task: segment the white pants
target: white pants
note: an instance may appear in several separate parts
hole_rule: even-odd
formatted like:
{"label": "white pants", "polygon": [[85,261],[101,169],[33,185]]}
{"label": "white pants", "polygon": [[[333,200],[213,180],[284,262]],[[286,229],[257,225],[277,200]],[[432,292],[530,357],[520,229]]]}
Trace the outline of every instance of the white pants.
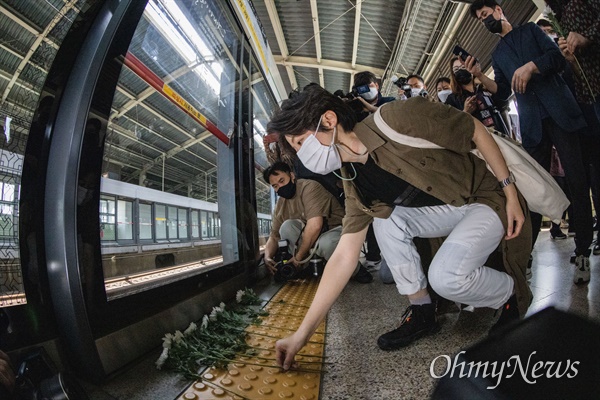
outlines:
{"label": "white pants", "polygon": [[427,279],[423,272],[420,257],[413,242],[413,237],[432,238],[448,236],[434,257],[429,269],[429,281],[433,289],[440,295],[450,300],[477,307],[500,308],[512,294],[514,282],[508,274],[483,266],[487,258],[498,246],[505,233],[500,218],[489,206],[476,203],[458,207],[448,205],[413,208],[396,206],[388,219],[375,218],[373,224],[375,234],[383,256],[387,261],[400,294],[411,295],[427,287]]}

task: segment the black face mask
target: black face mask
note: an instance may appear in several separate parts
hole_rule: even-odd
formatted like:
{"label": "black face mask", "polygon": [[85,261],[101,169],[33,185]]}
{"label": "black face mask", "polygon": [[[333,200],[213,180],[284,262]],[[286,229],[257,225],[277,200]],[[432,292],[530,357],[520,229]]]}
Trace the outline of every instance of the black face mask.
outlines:
{"label": "black face mask", "polygon": [[484,19],[483,18],[483,22],[486,28],[492,33],[496,34],[500,34],[502,31],[502,21],[500,20],[496,20],[493,15],[494,14],[491,14]]}
{"label": "black face mask", "polygon": [[295,196],[296,190],[296,183],[292,181],[292,179],[291,178],[287,185],[282,186],[277,190],[277,194],[281,197],[286,199],[290,199]]}
{"label": "black face mask", "polygon": [[466,85],[470,83],[472,79],[472,74],[465,69],[460,69],[454,73],[458,84],[462,85]]}

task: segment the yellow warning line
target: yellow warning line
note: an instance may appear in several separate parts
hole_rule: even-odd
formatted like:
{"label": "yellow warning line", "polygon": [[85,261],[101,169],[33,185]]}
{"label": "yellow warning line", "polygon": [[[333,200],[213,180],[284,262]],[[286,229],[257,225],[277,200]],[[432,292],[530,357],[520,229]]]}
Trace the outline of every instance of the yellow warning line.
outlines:
{"label": "yellow warning line", "polygon": [[265,307],[270,315],[262,317],[263,325],[252,325],[247,328],[248,335],[247,344],[260,350],[256,356],[240,356],[224,370],[212,367],[205,371],[199,380],[190,386],[177,400],[233,399],[238,400],[249,399],[253,400],[286,399],[316,400],[319,396],[321,372],[324,368],[323,360],[326,326],[324,321],[318,328],[306,346],[297,354],[298,369],[285,372],[278,368],[275,361],[275,342],[280,338],[288,336],[299,327],[316,292],[318,280],[296,280],[285,284]]}

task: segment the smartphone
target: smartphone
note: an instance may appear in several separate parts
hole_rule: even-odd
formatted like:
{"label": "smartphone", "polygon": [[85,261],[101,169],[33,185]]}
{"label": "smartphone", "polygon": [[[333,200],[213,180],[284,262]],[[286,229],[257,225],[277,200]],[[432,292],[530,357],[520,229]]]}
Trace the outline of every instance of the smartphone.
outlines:
{"label": "smartphone", "polygon": [[[460,47],[461,46],[456,45],[453,50],[453,54],[457,56],[464,62],[466,62],[467,57],[471,55],[467,52],[467,51]],[[478,62],[477,58],[476,60],[475,58],[476,62]]]}

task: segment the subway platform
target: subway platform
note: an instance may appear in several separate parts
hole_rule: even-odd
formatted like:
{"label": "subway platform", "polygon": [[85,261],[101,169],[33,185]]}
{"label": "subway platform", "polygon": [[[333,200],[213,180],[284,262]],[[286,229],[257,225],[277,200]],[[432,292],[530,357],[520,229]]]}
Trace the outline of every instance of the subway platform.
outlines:
{"label": "subway platform", "polygon": [[[394,284],[383,284],[377,275],[372,283],[367,285],[350,282],[328,315],[325,352],[327,364],[321,378],[320,399],[426,399],[430,397],[437,382],[431,375],[430,368],[433,360],[440,355],[453,355],[487,337],[489,329],[495,320],[494,310],[480,309],[471,312],[449,307],[440,317],[442,328],[438,334],[426,337],[407,347],[396,351],[381,351],[377,345],[377,337],[396,327],[409,301],[398,294]],[[550,306],[600,322],[600,256],[591,256],[591,282],[575,286],[572,281],[574,266],[568,262],[574,247],[573,238],[554,242],[547,231],[542,231],[535,249],[530,286],[534,296],[528,316]],[[172,372],[156,369],[154,363],[162,350],[157,349],[101,386],[83,383],[92,400],[105,400],[180,399],[192,384]],[[264,298],[270,298],[278,291],[278,286],[268,283],[254,288]],[[214,398],[236,398],[225,394]]]}

